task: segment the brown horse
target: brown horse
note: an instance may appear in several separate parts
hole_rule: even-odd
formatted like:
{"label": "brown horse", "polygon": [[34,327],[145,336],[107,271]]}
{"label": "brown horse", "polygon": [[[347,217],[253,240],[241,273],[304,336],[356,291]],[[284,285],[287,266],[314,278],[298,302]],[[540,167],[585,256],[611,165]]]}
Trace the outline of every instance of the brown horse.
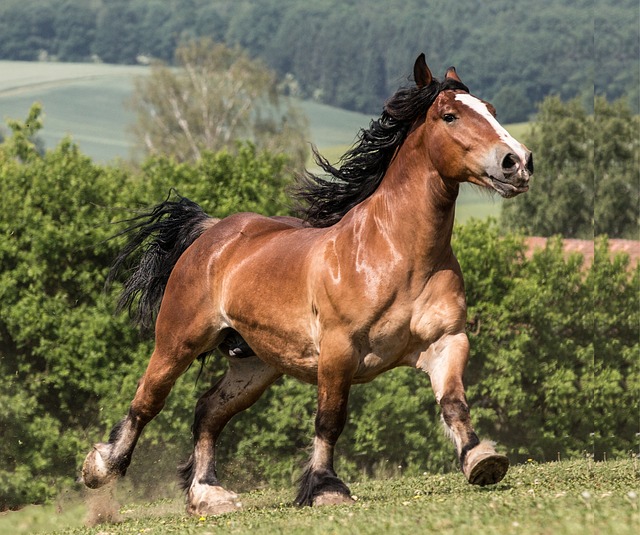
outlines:
{"label": "brown horse", "polygon": [[237,495],[221,487],[215,473],[215,447],[219,435],[230,418],[252,405],[271,384],[284,374],[318,385],[317,410],[312,456],[301,480],[297,504],[315,505],[351,502],[350,492],[333,468],[334,448],[346,422],[349,389],[397,366],[411,366],[427,373],[467,481],[481,485],[499,482],[508,470],[508,458],[497,453],[490,442],[480,442],[472,427],[462,379],[470,346],[465,331],[466,307],[462,273],[450,246],[459,183],[468,181],[510,197],[526,191],[533,170],[531,153],[498,125],[493,107],[471,95],[451,67],[442,83],[433,78],[421,54],[414,66],[415,87],[403,88],[387,101],[382,116],[361,132],[359,140],[336,169],[316,154],[317,161],[332,177],[324,178],[306,174],[298,185],[296,196],[305,206],[303,220],[240,213],[219,221],[209,217],[192,201],[165,202],[138,220],[132,240],[116,262],[115,271],[138,252],[142,255],[125,286],[122,304],[138,303],[138,320],[149,323],[156,314],[155,348],[126,417],[114,429],[107,443],[96,444],[85,460],[82,471],[84,483],[94,489],[125,473],[143,427],[160,412],[175,381],[198,357],[219,348],[228,359],[228,372],[196,404],[194,428],[194,451],[183,471],[189,513],[201,515],[230,511],[238,507]]}

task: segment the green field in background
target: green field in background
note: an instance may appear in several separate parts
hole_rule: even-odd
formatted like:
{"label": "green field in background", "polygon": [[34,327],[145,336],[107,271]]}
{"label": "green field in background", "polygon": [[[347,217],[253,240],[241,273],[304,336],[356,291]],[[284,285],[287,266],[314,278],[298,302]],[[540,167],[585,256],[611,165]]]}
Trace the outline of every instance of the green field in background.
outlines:
{"label": "green field in background", "polygon": [[[135,118],[133,111],[127,107],[135,76],[144,76],[148,71],[147,67],[138,66],[0,61],[0,116],[3,134],[7,134],[6,120],[11,119],[24,120],[32,103],[41,102],[44,108],[44,128],[39,135],[49,149],[56,146],[64,136],[70,136],[83,152],[98,162],[107,163],[119,159],[129,159],[134,156],[132,138],[128,131]],[[366,128],[373,117],[310,101],[301,101],[300,106],[309,119],[310,131],[309,143],[314,144],[329,161],[334,162],[355,142],[359,129]],[[457,221],[464,221],[472,217],[499,216],[502,199],[477,188],[465,185],[462,189],[457,208]],[[527,122],[506,126],[518,138],[529,129]]]}

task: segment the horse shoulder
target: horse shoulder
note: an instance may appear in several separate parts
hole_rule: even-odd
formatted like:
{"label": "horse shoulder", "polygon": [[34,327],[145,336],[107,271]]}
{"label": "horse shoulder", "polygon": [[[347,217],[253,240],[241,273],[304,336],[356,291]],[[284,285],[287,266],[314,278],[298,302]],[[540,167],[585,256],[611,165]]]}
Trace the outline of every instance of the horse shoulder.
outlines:
{"label": "horse shoulder", "polygon": [[467,309],[462,276],[456,264],[437,271],[429,278],[419,296],[414,302],[412,311],[411,332],[420,339],[427,343],[432,343],[444,336],[464,332],[466,323],[466,313]]}

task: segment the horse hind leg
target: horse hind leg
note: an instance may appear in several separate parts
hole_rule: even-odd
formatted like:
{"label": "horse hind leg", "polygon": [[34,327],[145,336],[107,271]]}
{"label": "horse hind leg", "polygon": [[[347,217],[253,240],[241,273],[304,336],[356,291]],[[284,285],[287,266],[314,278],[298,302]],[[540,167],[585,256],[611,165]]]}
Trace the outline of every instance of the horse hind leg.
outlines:
{"label": "horse hind leg", "polygon": [[95,444],[91,452],[87,455],[82,468],[82,480],[87,487],[95,489],[125,475],[138,440],[144,428],[162,409],[166,399],[177,379],[189,366],[198,355],[189,352],[177,353],[168,353],[156,346],[145,373],[139,382],[137,390],[126,417],[112,429],[108,442]]}
{"label": "horse hind leg", "polygon": [[194,434],[194,450],[190,460],[180,469],[183,480],[183,487],[187,493],[187,512],[193,515],[214,515],[234,511],[240,507],[237,494],[224,489],[218,481],[216,470],[216,442],[224,427],[235,415],[251,406],[273,382],[280,377],[280,373],[254,356],[244,356],[240,358],[231,358],[228,371],[218,383],[201,397],[196,406],[193,430]]}
{"label": "horse hind leg", "polygon": [[466,335],[460,334],[447,338],[421,356],[417,365],[429,373],[436,399],[441,407],[441,416],[445,427],[445,431],[454,443],[462,471],[469,483],[482,486],[498,483],[504,478],[509,466],[508,458],[504,455],[497,453],[491,441],[480,441],[472,426],[470,412],[465,393],[462,378],[469,354],[469,344]]}
{"label": "horse hind leg", "polygon": [[137,442],[144,428],[163,408],[167,397],[176,381],[188,368],[197,357],[215,347],[220,341],[221,333],[206,314],[207,308],[203,300],[193,296],[186,300],[180,292],[172,292],[168,286],[156,323],[156,344],[146,370],[139,382],[127,415],[111,432],[108,442],[96,444],[86,457],[82,469],[82,480],[86,486],[93,489],[98,488],[124,475],[130,463]]}

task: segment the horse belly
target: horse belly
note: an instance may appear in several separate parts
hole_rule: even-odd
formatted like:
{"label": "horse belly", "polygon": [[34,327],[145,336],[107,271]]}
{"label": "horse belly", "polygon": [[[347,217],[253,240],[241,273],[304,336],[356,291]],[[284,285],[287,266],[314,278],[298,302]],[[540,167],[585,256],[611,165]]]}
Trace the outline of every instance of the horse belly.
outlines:
{"label": "horse belly", "polygon": [[223,277],[220,304],[229,326],[239,332],[259,358],[281,372],[309,383],[317,383],[317,362],[318,354],[317,343],[314,337],[314,318],[308,296],[306,272],[304,268],[303,255],[297,254],[295,247],[278,246],[277,240],[272,242],[270,247],[252,249],[247,246],[240,248],[227,261],[229,266]]}

